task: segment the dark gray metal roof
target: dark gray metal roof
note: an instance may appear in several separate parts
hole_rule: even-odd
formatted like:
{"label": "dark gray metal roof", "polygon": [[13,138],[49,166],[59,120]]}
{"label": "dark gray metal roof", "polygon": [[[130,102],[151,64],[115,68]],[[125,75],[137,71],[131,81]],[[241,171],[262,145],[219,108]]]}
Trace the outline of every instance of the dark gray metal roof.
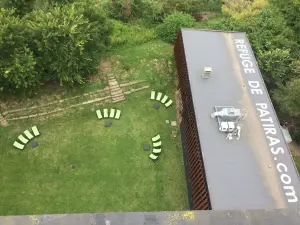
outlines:
{"label": "dark gray metal roof", "polygon": [[270,211],[262,210],[260,211],[186,211],[176,212],[178,211],[170,212],[143,212],[121,213],[110,213],[88,214],[59,214],[55,215],[23,216],[12,216],[0,217],[0,225],[79,225],[200,225],[272,225],[298,225],[300,220],[300,210],[280,210]]}
{"label": "dark gray metal roof", "polygon": [[[261,75],[245,33],[233,32],[223,32],[202,30],[182,29],[182,34],[196,118],[206,174],[212,209],[223,210],[232,210],[290,208],[300,207],[300,186],[299,177],[290,152],[282,134],[277,117],[262,79]],[[240,140],[226,140],[226,136],[218,130],[216,119],[212,119],[210,115],[213,111],[215,106],[228,106],[226,105],[247,110],[247,115],[240,123],[242,127]],[[213,68],[211,78],[205,80],[200,76],[206,66]],[[276,133],[266,133],[263,126],[273,126]],[[250,90],[259,85],[260,91]],[[267,124],[271,119],[272,123]]]}

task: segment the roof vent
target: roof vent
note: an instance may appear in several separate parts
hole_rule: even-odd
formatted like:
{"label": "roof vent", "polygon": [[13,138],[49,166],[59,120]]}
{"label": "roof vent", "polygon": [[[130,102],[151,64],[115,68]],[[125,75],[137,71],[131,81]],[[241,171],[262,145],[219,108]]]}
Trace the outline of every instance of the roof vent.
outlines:
{"label": "roof vent", "polygon": [[204,67],[204,72],[202,74],[202,78],[206,79],[210,78],[212,70],[212,68],[210,67]]}

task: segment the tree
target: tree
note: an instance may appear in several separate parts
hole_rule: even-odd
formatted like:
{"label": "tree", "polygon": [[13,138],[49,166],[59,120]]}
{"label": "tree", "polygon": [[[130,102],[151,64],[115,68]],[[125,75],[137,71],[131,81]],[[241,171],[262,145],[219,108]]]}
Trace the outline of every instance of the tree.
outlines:
{"label": "tree", "polygon": [[244,30],[247,34],[256,57],[262,71],[263,76],[269,88],[271,87],[275,87],[283,81],[287,81],[292,78],[291,69],[290,67],[292,62],[297,58],[297,53],[296,49],[300,49],[295,39],[295,35],[292,29],[288,28],[286,21],[278,10],[273,8],[266,8],[256,16],[245,19],[240,30]]}
{"label": "tree", "polygon": [[109,37],[112,31],[112,27],[101,10],[96,6],[92,0],[86,0],[77,2],[72,4],[58,5],[54,7],[49,7],[47,11],[39,10],[35,10],[27,14],[22,18],[14,16],[15,9],[1,9],[0,18],[0,90],[4,93],[29,92],[42,81],[52,80],[57,81],[62,85],[66,84],[71,85],[78,83],[83,83],[87,77],[95,72],[103,53],[107,48],[110,42]]}
{"label": "tree", "polygon": [[299,43],[300,41],[300,0],[269,0],[271,4],[277,7],[282,13],[289,26],[295,31],[297,35],[296,36]]}
{"label": "tree", "polygon": [[273,49],[275,50],[271,50],[259,53],[258,63],[264,75],[264,79],[268,84],[272,83],[278,85],[284,84],[288,81],[294,76],[291,72],[291,66],[292,60],[290,54],[290,50],[288,49]]}
{"label": "tree", "polygon": [[5,9],[10,9],[15,8],[15,10],[14,12],[16,15],[23,16],[27,13],[31,11],[35,2],[35,0],[1,0],[0,7],[7,8]]}
{"label": "tree", "polygon": [[260,11],[268,6],[268,1],[266,0],[223,0],[222,9],[223,12],[230,15],[231,16],[236,19],[242,19],[246,18],[250,16],[253,16],[259,13]]}
{"label": "tree", "polygon": [[300,78],[296,78],[287,83],[287,85],[281,87],[275,91],[273,95],[275,100],[279,105],[279,106],[282,111],[287,113],[291,116],[300,116]]}
{"label": "tree", "polygon": [[196,21],[195,20],[191,15],[179,12],[176,12],[172,14],[168,15],[162,24],[158,26],[157,31],[158,36],[164,41],[167,42],[172,43],[176,40],[176,36],[177,32],[179,32],[181,27],[187,28],[192,27],[194,26]]}
{"label": "tree", "polygon": [[72,85],[76,83],[83,84],[87,76],[95,72],[101,56],[109,42],[109,36],[111,32],[111,28],[107,20],[102,14],[101,10],[94,7],[94,5],[89,5],[90,1],[59,6],[52,8],[47,13],[41,10],[33,12],[25,17],[31,47],[37,60],[37,69],[41,75],[43,80],[52,80],[59,81],[61,85],[66,84]]}
{"label": "tree", "polygon": [[27,37],[24,31],[24,25],[19,18],[13,16],[15,10],[10,10],[0,9],[0,50],[0,90],[2,94],[11,93],[15,93],[24,90],[28,91],[38,84],[39,78],[36,68],[36,61],[33,53],[29,47],[27,43]]}

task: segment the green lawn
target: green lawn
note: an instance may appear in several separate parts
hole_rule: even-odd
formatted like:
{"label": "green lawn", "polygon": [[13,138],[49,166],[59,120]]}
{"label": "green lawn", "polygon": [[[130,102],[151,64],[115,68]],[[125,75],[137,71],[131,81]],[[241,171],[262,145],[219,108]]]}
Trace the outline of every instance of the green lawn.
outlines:
{"label": "green lawn", "polygon": [[[133,80],[144,79],[151,88],[126,96],[126,100],[119,103],[102,106],[107,108],[114,107],[122,110],[121,120],[112,120],[112,127],[104,127],[104,122],[97,119],[95,111],[89,105],[84,109],[46,120],[28,120],[12,122],[7,128],[0,127],[0,174],[1,178],[0,187],[0,215],[42,214],[92,212],[181,210],[188,209],[188,202],[182,153],[179,134],[175,140],[171,138],[172,128],[170,124],[166,124],[165,120],[176,120],[176,109],[175,105],[167,109],[163,105],[157,110],[153,108],[153,104],[150,100],[150,91],[153,89],[162,91],[174,100],[174,66],[170,65],[173,52],[173,46],[158,41],[155,41],[138,46],[113,50],[105,60],[111,60],[111,71],[117,78],[120,83]],[[12,145],[19,134],[33,125],[37,125],[42,135],[35,140],[40,144],[36,149],[31,149],[29,145],[22,151],[15,149]],[[161,134],[163,146],[162,152],[156,164],[149,157],[149,152],[143,150],[143,143],[151,143],[151,137],[157,134]],[[70,165],[76,165],[76,169],[72,170]]]}

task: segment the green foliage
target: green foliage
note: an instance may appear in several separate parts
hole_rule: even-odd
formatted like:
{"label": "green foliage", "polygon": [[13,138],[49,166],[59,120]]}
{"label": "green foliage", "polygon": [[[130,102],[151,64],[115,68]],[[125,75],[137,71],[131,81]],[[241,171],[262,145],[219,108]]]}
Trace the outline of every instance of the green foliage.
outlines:
{"label": "green foliage", "polygon": [[210,11],[221,11],[221,1],[219,0],[164,0],[164,5],[165,10],[167,13],[171,13],[175,11],[178,11],[187,13],[192,14],[197,12]]}
{"label": "green foliage", "polygon": [[100,57],[109,42],[108,37],[110,33],[110,27],[105,18],[101,16],[101,12],[97,12],[91,7],[85,7],[88,5],[76,4],[52,8],[48,14],[43,11],[35,11],[26,17],[26,22],[29,28],[32,42],[31,45],[37,59],[37,68],[41,75],[43,80],[55,80],[60,81],[61,85],[65,84],[84,83],[84,79],[90,74],[94,72],[96,67],[99,63]]}
{"label": "green foliage", "polygon": [[254,16],[260,12],[260,11],[268,6],[268,1],[266,0],[223,0],[222,10],[224,13],[229,15],[236,19],[242,19],[246,18],[250,16]]}
{"label": "green foliage", "polygon": [[16,93],[18,89],[26,89],[31,88],[37,85],[39,78],[38,74],[35,68],[36,62],[35,58],[32,52],[29,47],[26,39],[26,35],[24,31],[24,26],[18,17],[13,16],[15,10],[10,10],[0,9],[0,50],[0,92],[6,93],[10,92],[12,93]]}
{"label": "green foliage", "polygon": [[269,0],[271,4],[276,6],[282,13],[284,16],[285,20],[286,20],[288,25],[297,33],[297,39],[300,43],[300,0]]}
{"label": "green foliage", "polygon": [[5,9],[10,9],[14,8],[15,10],[15,15],[17,15],[22,16],[31,11],[35,2],[35,0],[1,0],[0,7],[7,8]]}
{"label": "green foliage", "polygon": [[113,33],[111,37],[112,45],[112,47],[116,47],[125,45],[127,46],[139,44],[147,42],[156,38],[155,31],[152,29],[147,29],[137,24],[126,24],[116,20],[112,20],[113,28]]}
{"label": "green foliage", "polygon": [[208,24],[207,28],[206,26],[205,28],[214,30],[231,31],[242,31],[243,23],[242,21],[233,19],[230,17],[222,17],[224,18],[219,19]]}
{"label": "green foliage", "polygon": [[287,48],[292,49],[296,47],[295,36],[292,30],[288,27],[286,22],[282,16],[279,11],[273,8],[266,8],[256,17],[251,17],[247,19],[244,28],[248,35],[253,47],[256,52],[271,50],[278,48],[283,49]]}
{"label": "green foliage", "polygon": [[293,75],[290,70],[291,70],[290,65],[292,61],[290,54],[290,50],[286,49],[274,49],[276,50],[271,50],[259,53],[258,63],[264,75],[265,81],[268,83],[273,83],[277,85],[283,84],[287,81],[291,79]]}
{"label": "green foliage", "polygon": [[260,67],[262,70],[264,78],[269,87],[274,87],[283,82],[290,80],[292,77],[290,65],[297,55],[294,50],[298,48],[295,38],[294,32],[288,27],[286,22],[279,11],[273,8],[265,8],[257,17],[250,17],[246,19],[245,23],[243,23],[243,30],[246,31]]}
{"label": "green foliage", "polygon": [[298,144],[300,144],[300,127],[296,127],[295,129],[291,131],[291,136],[293,141],[294,141]]}
{"label": "green foliage", "polygon": [[183,13],[180,12],[176,12],[172,14],[168,16],[167,16],[163,23],[157,27],[157,31],[158,37],[159,37],[164,41],[170,43],[174,43],[175,39],[176,41],[176,35],[178,31],[179,33],[180,28],[189,28],[195,26],[195,19],[190,15]]}
{"label": "green foliage", "polygon": [[1,49],[0,56],[0,89],[4,93],[22,91],[30,91],[41,81],[47,81],[52,80],[60,82],[61,85],[72,85],[77,83],[82,84],[89,75],[95,72],[100,60],[101,56],[110,43],[110,35],[112,31],[111,25],[97,5],[92,5],[93,1],[88,0],[49,8],[48,11],[39,10],[35,10],[21,18],[13,16],[15,10],[7,10],[1,9],[0,22],[0,45]]}
{"label": "green foliage", "polygon": [[141,0],[108,0],[104,1],[104,7],[107,12],[108,12],[108,16],[111,18],[120,20],[124,22],[128,22],[130,19],[143,17],[142,16],[144,10],[145,12],[146,8],[146,4]]}
{"label": "green foliage", "polygon": [[300,78],[296,78],[288,82],[285,86],[281,86],[278,90],[274,91],[273,95],[275,100],[279,105],[280,109],[284,112],[288,113],[291,116],[300,116]]}
{"label": "green foliage", "polygon": [[188,14],[192,14],[204,11],[220,11],[221,7],[221,3],[220,0],[103,0],[103,4],[106,12],[108,12],[109,17],[115,19],[120,20],[124,22],[135,20],[141,20],[149,26],[162,22],[166,16],[175,12],[183,12]]}

